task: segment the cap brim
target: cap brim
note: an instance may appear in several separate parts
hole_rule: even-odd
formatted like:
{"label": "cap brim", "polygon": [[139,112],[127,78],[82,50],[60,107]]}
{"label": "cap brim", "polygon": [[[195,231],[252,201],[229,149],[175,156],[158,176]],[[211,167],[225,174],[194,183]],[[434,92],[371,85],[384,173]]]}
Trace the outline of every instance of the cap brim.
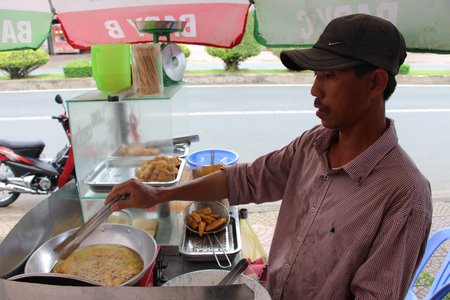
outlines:
{"label": "cap brim", "polygon": [[288,50],[282,51],[280,55],[280,59],[284,66],[291,70],[301,70],[324,71],[344,69],[360,65],[366,64],[365,62],[348,58],[317,48],[309,48],[311,49]]}

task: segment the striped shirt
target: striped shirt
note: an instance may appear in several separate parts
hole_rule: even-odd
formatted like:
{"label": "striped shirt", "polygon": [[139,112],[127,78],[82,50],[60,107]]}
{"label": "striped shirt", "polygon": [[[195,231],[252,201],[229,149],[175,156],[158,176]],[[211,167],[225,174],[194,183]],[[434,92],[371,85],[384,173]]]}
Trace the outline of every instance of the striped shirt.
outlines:
{"label": "striped shirt", "polygon": [[363,153],[341,168],[330,169],[327,158],[327,150],[338,132],[320,126],[314,127],[282,149],[258,158],[252,163],[226,167],[230,204],[259,203],[282,200],[270,252],[268,267],[269,272],[268,289],[273,299],[403,299],[411,282],[424,251],[431,224],[432,212],[430,185],[399,144],[393,121],[389,120],[390,126],[381,137]]}

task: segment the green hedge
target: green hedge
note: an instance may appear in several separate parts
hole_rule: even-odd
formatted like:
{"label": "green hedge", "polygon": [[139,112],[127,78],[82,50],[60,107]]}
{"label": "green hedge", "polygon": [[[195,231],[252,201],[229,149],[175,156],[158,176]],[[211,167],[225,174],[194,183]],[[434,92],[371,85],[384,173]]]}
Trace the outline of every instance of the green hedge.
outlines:
{"label": "green hedge", "polygon": [[410,72],[410,65],[406,64],[404,64],[400,66],[399,70],[399,74],[409,74]]}
{"label": "green hedge", "polygon": [[191,53],[189,47],[187,45],[181,44],[177,44],[181,49],[186,58],[188,58],[189,57]]}
{"label": "green hedge", "polygon": [[27,78],[32,71],[44,65],[48,62],[50,58],[48,53],[41,49],[36,50],[22,50],[8,51],[0,52],[0,70],[8,74],[11,79],[16,79]]}
{"label": "green hedge", "polygon": [[71,61],[66,64],[63,69],[64,76],[67,78],[75,78],[92,77],[92,68],[91,61],[83,60],[74,60],[76,61]]}

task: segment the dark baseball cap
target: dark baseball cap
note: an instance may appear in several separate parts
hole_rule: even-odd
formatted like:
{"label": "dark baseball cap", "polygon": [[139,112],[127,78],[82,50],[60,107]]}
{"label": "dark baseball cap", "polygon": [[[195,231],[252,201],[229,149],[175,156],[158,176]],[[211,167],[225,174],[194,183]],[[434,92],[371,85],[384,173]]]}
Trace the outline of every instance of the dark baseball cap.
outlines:
{"label": "dark baseball cap", "polygon": [[305,70],[322,71],[343,69],[365,64],[369,64],[381,68],[394,75],[398,74],[399,68],[403,63],[406,57],[405,44],[403,36],[393,24],[386,20],[381,18],[365,14],[355,14],[334,18],[326,27],[313,48],[307,49],[290,50],[282,51],[280,55],[281,62],[289,69],[294,70]]}

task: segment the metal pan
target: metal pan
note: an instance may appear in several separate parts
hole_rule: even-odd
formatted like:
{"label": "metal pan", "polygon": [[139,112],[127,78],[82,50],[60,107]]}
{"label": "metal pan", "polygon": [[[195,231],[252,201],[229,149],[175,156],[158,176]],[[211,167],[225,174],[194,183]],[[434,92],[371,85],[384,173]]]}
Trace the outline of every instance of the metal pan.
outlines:
{"label": "metal pan", "polygon": [[[157,246],[156,242],[152,236],[146,232],[138,228],[127,225],[119,224],[103,223],[81,242],[80,247],[85,246],[99,244],[119,244],[130,248],[134,250],[140,255],[144,262],[144,266],[142,271],[129,280],[121,284],[121,286],[129,286],[137,284],[151,266],[155,259],[157,254]],[[53,250],[60,243],[75,232],[77,228],[70,230],[62,233],[52,238],[46,242],[32,254],[25,265],[25,273],[50,273],[57,261],[59,257]]]}
{"label": "metal pan", "polygon": [[[90,186],[91,190],[98,193],[109,193],[115,185],[126,181],[132,178],[136,178],[135,171],[146,159],[142,157],[127,157],[129,158],[115,159],[109,159],[100,163],[85,179],[84,183]],[[175,179],[170,181],[162,182],[143,182],[144,184],[159,187],[166,187],[174,185],[180,181],[186,164],[186,159],[180,158],[181,162]]]}
{"label": "metal pan", "polygon": [[[230,221],[230,215],[228,209],[224,205],[219,202],[193,202],[188,206],[186,207],[183,213],[184,226],[194,233],[199,234],[198,230],[195,229],[189,226],[187,222],[187,216],[192,213],[192,212],[206,207],[210,207],[213,212],[217,214],[226,219],[225,225],[224,224],[213,231],[205,232],[205,235],[208,240],[213,252],[215,258],[220,268],[228,268],[232,266],[232,264],[227,254],[226,255],[225,247],[221,245],[219,240],[215,234],[225,229],[228,225]],[[211,234],[215,239],[215,240],[219,246],[221,251],[226,259],[229,265],[222,265],[214,249],[214,246],[211,240]]]}

